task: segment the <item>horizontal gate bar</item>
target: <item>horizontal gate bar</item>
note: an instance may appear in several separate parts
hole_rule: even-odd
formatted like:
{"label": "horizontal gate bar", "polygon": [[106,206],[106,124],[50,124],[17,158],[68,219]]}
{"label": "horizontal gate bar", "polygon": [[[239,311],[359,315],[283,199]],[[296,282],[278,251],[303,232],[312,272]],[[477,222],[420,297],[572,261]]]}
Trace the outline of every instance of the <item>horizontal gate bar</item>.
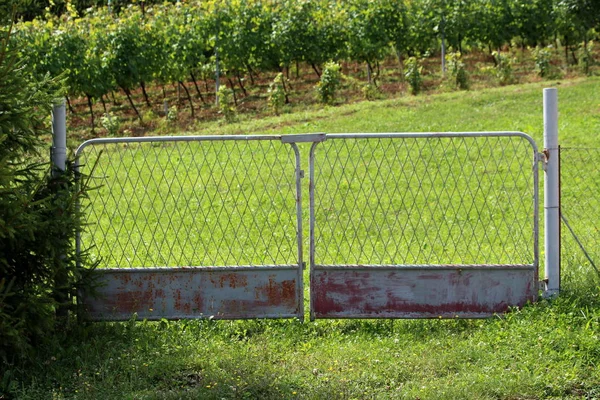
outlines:
{"label": "horizontal gate bar", "polygon": [[444,270],[450,269],[463,270],[491,270],[495,269],[506,270],[506,269],[515,270],[525,269],[529,270],[537,267],[532,264],[460,264],[441,264],[431,265],[423,264],[401,265],[374,265],[370,264],[366,265],[359,265],[345,264],[343,265],[315,265],[314,268],[322,270],[355,269],[372,269],[376,270],[380,269],[389,270],[393,269],[400,270],[424,269],[429,270],[437,269]]}

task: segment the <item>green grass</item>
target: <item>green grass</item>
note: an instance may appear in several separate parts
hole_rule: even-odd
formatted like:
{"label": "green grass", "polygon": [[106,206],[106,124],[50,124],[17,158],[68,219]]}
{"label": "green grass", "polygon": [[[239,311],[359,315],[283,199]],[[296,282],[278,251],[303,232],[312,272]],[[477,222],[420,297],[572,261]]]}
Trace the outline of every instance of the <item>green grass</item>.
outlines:
{"label": "green grass", "polygon": [[[211,321],[99,323],[75,327],[38,346],[39,354],[34,365],[14,367],[0,377],[3,387],[17,398],[137,399],[306,398],[314,399],[417,398],[529,399],[546,398],[594,398],[600,396],[600,291],[596,278],[576,249],[567,248],[569,264],[563,265],[565,290],[558,299],[541,301],[505,315],[483,320],[324,321],[301,323],[294,321]],[[542,83],[472,92],[450,93],[424,97],[361,103],[226,125],[208,123],[200,127],[199,134],[256,133],[510,130],[520,130],[531,134],[542,148]],[[560,132],[563,145],[597,145],[600,131],[600,79],[594,78],[560,83],[559,88]],[[254,196],[250,200],[260,206],[262,197]],[[213,193],[218,193],[219,182],[212,182]],[[250,232],[248,238],[253,244],[257,234]],[[177,234],[167,230],[164,237]],[[176,210],[177,202],[168,206]],[[222,237],[231,240],[229,232]]]}

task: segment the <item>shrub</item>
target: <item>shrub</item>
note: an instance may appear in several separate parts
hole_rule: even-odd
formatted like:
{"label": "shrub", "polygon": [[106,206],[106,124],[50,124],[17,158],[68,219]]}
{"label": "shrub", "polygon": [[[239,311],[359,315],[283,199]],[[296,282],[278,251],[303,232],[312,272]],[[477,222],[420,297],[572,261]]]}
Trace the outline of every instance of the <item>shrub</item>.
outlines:
{"label": "shrub", "polygon": [[236,116],[236,111],[235,107],[233,103],[233,98],[232,91],[224,85],[219,87],[218,93],[219,101],[219,109],[220,113],[224,116],[225,120],[229,123],[234,121]]}
{"label": "shrub", "polygon": [[535,68],[537,72],[540,77],[548,77],[550,73],[550,67],[551,53],[548,49],[544,48],[536,47],[533,51],[533,55],[535,64]]}
{"label": "shrub", "polygon": [[369,100],[374,100],[378,97],[379,93],[379,92],[376,86],[370,83],[366,83],[368,84],[363,85],[361,89],[364,99]]}
{"label": "shrub", "polygon": [[496,76],[498,80],[501,85],[506,85],[514,83],[515,79],[512,66],[513,62],[511,58],[499,52],[495,51],[492,54],[495,60],[496,64]]}
{"label": "shrub", "polygon": [[464,64],[461,59],[461,52],[453,52],[446,55],[446,60],[450,69],[450,72],[453,78],[455,87],[462,90],[465,90],[469,88],[468,75]]}
{"label": "shrub", "polygon": [[78,267],[75,240],[80,222],[76,199],[86,191],[77,185],[73,168],[68,167],[65,173],[52,173],[50,165],[44,160],[46,144],[43,138],[49,136],[48,121],[52,100],[62,93],[62,82],[47,77],[39,80],[27,75],[23,66],[26,61],[19,58],[17,49],[9,49],[10,31],[0,30],[0,109],[3,113],[0,122],[0,365],[27,358],[38,343],[51,334],[56,325],[56,309],[72,306],[71,296],[84,277],[85,269]]}
{"label": "shrub", "polygon": [[583,42],[579,49],[579,66],[582,72],[587,75],[591,75],[591,68],[594,64],[593,51],[593,42],[589,42],[586,46]]}
{"label": "shrub", "polygon": [[107,131],[109,136],[117,136],[121,125],[119,117],[109,112],[104,114],[101,118],[101,124]]}
{"label": "shrub", "polygon": [[320,101],[325,104],[330,104],[334,101],[336,92],[337,92],[341,84],[342,75],[341,72],[341,68],[339,64],[334,62],[327,62],[324,67],[320,80],[317,84],[317,91]]}
{"label": "shrub", "polygon": [[284,79],[285,79],[283,73],[278,73],[274,80],[270,85],[268,91],[268,105],[275,115],[279,115],[286,102],[286,95]]}
{"label": "shrub", "polygon": [[176,105],[174,105],[169,108],[167,113],[166,116],[167,121],[171,124],[175,124],[177,122],[179,113],[178,114],[178,109]]}
{"label": "shrub", "polygon": [[421,75],[422,71],[422,67],[420,66],[417,57],[411,57],[407,60],[406,67],[405,77],[409,84],[411,88],[411,94],[416,95],[421,91],[422,81]]}

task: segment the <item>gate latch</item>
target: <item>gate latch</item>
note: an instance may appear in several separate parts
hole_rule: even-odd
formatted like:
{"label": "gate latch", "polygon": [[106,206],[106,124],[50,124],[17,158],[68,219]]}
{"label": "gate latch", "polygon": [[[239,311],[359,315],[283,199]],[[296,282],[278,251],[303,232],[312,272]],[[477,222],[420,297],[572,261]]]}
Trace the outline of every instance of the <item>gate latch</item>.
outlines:
{"label": "gate latch", "polygon": [[282,143],[294,143],[315,142],[322,142],[326,140],[326,133],[315,133],[313,134],[289,134],[281,135],[281,139]]}

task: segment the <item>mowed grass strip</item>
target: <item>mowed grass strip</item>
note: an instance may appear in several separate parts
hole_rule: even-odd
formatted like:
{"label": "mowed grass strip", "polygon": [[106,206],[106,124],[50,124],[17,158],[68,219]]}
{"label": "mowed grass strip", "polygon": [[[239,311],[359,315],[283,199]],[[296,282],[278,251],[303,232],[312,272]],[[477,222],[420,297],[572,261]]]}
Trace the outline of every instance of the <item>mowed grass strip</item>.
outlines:
{"label": "mowed grass strip", "polygon": [[[117,398],[135,399],[308,398],[361,399],[365,398],[450,399],[462,398],[487,399],[595,398],[600,394],[600,291],[597,278],[582,258],[572,257],[563,268],[565,272],[564,291],[558,299],[539,302],[504,315],[484,320],[370,321],[321,321],[301,324],[296,321],[205,321],[100,323],[73,328],[61,338],[40,348],[38,365],[11,372],[15,380],[10,392],[19,398],[74,398],[78,399]],[[541,83],[476,92],[456,93],[412,99],[357,104],[220,127],[208,123],[202,133],[245,133],[326,131],[331,132],[364,131],[489,130],[523,130],[540,142],[543,128]],[[562,144],[588,146],[598,142],[600,111],[600,80],[593,78],[559,84],[560,135]]]}

